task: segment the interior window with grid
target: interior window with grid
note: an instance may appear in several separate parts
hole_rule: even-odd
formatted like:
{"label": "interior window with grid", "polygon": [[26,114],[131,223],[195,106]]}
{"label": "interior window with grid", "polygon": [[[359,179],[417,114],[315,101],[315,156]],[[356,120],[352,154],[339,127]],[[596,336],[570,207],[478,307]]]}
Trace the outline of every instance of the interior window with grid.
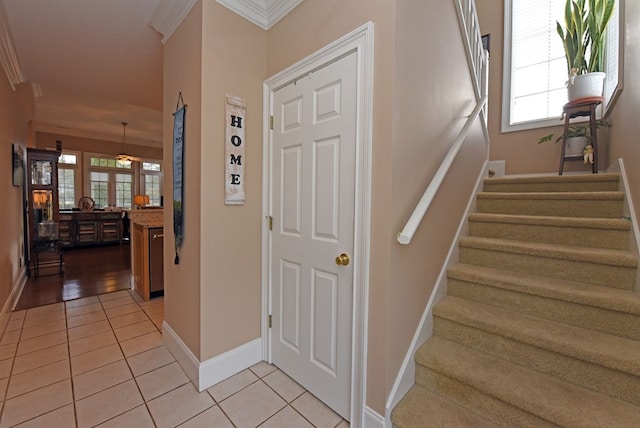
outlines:
{"label": "interior window with grid", "polygon": [[116,206],[128,209],[131,209],[132,205],[132,174],[116,174]]}
{"label": "interior window with grid", "polygon": [[161,164],[156,162],[142,162],[142,174],[144,178],[144,194],[149,195],[149,205],[156,206],[161,206]]}
{"label": "interior window with grid", "polygon": [[61,210],[74,208],[76,199],[75,194],[75,170],[72,169],[59,167],[58,170],[58,183],[59,205]]}
{"label": "interior window with grid", "polygon": [[90,172],[90,181],[91,197],[94,201],[96,207],[102,208],[108,205],[109,173],[105,172]]}

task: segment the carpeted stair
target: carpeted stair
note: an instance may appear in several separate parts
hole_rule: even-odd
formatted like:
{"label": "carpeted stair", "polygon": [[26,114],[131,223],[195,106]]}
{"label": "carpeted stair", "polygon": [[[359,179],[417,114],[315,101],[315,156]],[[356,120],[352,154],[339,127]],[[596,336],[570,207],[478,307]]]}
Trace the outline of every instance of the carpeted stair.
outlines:
{"label": "carpeted stair", "polygon": [[629,221],[622,219],[624,196],[619,190],[619,176],[615,174],[485,179],[483,192],[477,196],[477,212],[469,216],[469,235],[459,241],[459,263],[448,271],[448,295],[433,308],[434,334],[415,354],[416,367],[415,384],[392,412],[393,426],[398,428],[421,427],[479,427],[492,426],[515,427],[640,427],[640,298],[637,287],[638,259],[630,250],[631,234]]}

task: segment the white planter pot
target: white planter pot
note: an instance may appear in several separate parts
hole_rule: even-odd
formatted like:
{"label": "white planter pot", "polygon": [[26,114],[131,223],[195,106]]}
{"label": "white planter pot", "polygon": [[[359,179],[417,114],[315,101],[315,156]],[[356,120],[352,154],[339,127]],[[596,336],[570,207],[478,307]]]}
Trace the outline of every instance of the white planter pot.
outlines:
{"label": "white planter pot", "polygon": [[569,137],[566,142],[565,151],[565,156],[582,155],[585,147],[589,142],[588,137]]}
{"label": "white planter pot", "polygon": [[602,72],[596,72],[575,76],[574,78],[573,83],[569,82],[568,87],[568,98],[570,102],[579,99],[597,97],[602,97],[604,85],[604,81],[606,74]]}

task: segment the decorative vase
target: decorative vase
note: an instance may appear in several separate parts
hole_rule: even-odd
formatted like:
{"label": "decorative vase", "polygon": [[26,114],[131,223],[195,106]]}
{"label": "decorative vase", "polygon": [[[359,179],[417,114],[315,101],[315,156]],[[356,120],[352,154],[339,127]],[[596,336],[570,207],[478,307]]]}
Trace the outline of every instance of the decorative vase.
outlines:
{"label": "decorative vase", "polygon": [[585,98],[602,97],[606,73],[600,72],[595,72],[574,76],[569,80],[568,87],[568,96],[569,102]]}
{"label": "decorative vase", "polygon": [[571,156],[582,155],[584,149],[589,142],[588,138],[583,136],[578,137],[568,137],[566,141],[565,150],[565,156]]}

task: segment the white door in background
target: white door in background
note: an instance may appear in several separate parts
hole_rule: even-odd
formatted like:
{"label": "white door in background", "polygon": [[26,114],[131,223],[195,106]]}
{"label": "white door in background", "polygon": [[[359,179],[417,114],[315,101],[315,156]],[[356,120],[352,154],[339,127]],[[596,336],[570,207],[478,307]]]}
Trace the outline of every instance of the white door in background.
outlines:
{"label": "white door in background", "polygon": [[355,201],[357,100],[356,86],[357,70],[356,52],[353,52],[274,92],[273,96],[272,171],[271,176],[273,229],[271,238],[271,296],[272,308],[271,355],[274,364],[346,419],[350,419],[353,288],[353,276],[354,222]]}

